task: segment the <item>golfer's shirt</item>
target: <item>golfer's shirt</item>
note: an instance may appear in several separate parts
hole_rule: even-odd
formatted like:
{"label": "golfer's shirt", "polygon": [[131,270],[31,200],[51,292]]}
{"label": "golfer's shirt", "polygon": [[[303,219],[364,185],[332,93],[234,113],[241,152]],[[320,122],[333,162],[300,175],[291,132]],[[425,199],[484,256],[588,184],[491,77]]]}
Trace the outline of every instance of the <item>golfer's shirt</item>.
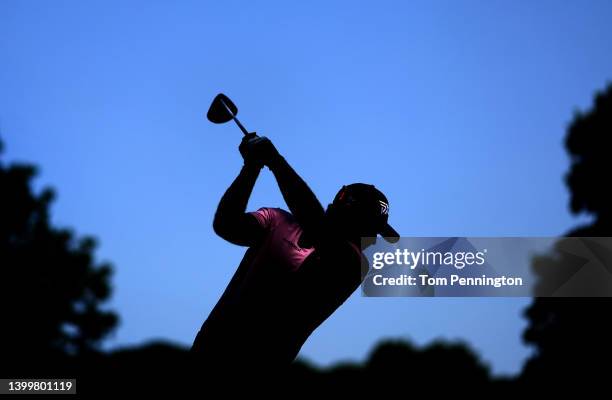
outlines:
{"label": "golfer's shirt", "polygon": [[361,283],[361,251],[347,241],[328,249],[303,248],[299,244],[303,230],[291,214],[279,208],[263,208],[251,213],[266,232],[260,243],[248,250],[221,298],[204,324],[194,344],[194,349],[218,358],[228,356],[228,351],[241,359],[266,357],[272,363],[287,363],[293,360],[310,333],[340,306]]}
{"label": "golfer's shirt", "polygon": [[303,248],[299,246],[299,240],[302,233],[302,229],[294,220],[293,216],[289,213],[281,209],[275,208],[260,208],[258,211],[249,213],[255,217],[267,233],[264,241],[263,246],[260,250],[260,255],[264,256],[267,260],[282,269],[290,271],[297,271],[308,256],[314,252],[314,248]]}

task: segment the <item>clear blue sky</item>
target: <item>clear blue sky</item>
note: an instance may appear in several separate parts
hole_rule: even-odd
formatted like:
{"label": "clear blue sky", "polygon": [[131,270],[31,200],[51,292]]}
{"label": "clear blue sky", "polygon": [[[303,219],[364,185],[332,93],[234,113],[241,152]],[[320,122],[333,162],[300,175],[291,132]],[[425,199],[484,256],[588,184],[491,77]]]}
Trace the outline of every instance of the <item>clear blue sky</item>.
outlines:
{"label": "clear blue sky", "polygon": [[[466,1],[398,2],[94,1],[5,1],[0,1],[0,128],[8,160],[34,162],[42,168],[36,186],[52,185],[60,194],[52,210],[54,222],[100,238],[99,259],[112,261],[116,268],[112,306],[120,312],[123,322],[108,346],[135,344],[160,337],[189,345],[243,256],[243,250],[215,237],[210,226],[218,200],[242,165],[236,148],[242,135],[234,126],[211,125],[203,116],[214,94],[223,91],[237,102],[244,125],[270,137],[326,205],[342,184],[360,181],[377,184],[391,200],[391,221],[404,236],[544,236],[561,234],[580,221],[568,215],[568,196],[561,177],[569,164],[562,145],[565,129],[575,110],[589,108],[593,93],[612,78],[612,53],[610,49],[612,3],[608,1]],[[516,373],[529,351],[519,340],[525,324],[521,314],[529,299],[466,299],[362,298],[358,292],[311,337],[300,354],[323,365],[340,360],[362,360],[375,342],[384,337],[407,337],[422,345],[436,338],[467,340],[498,373]],[[268,170],[257,185],[249,207],[285,205]]]}

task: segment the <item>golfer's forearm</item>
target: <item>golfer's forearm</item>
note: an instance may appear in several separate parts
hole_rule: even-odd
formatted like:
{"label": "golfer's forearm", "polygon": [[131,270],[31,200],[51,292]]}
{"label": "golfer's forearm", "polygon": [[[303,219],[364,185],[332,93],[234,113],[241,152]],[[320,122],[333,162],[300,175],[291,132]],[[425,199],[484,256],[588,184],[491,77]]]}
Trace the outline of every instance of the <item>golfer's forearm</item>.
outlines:
{"label": "golfer's forearm", "polygon": [[218,233],[226,231],[233,226],[243,217],[253,188],[260,172],[260,168],[256,167],[243,166],[239,174],[226,191],[221,199],[216,212],[213,224],[214,229]]}
{"label": "golfer's forearm", "polygon": [[324,209],[314,194],[303,179],[297,174],[284,158],[280,157],[271,169],[276,179],[284,199],[292,213],[301,225],[306,229],[319,227],[324,217]]}

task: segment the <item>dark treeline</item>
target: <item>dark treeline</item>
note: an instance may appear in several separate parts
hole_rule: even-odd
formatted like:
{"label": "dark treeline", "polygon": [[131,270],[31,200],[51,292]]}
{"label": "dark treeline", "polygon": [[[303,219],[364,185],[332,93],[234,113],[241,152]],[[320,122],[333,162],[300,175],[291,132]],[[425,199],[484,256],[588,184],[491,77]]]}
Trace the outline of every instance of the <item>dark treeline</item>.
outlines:
{"label": "dark treeline", "polygon": [[[31,187],[37,169],[30,165],[6,165],[0,157],[0,311],[3,319],[0,331],[0,378],[53,377],[77,377],[79,393],[117,393],[123,391],[158,393],[206,388],[220,383],[219,378],[194,368],[187,348],[162,342],[107,352],[100,351],[102,342],[119,324],[118,314],[104,306],[111,294],[112,265],[96,262],[94,255],[96,244],[92,237],[78,237],[71,231],[53,227],[49,220],[49,209],[54,193],[48,189],[36,194]],[[453,390],[468,393],[510,393],[536,387],[550,390],[585,384],[592,387],[605,382],[612,349],[608,342],[612,329],[607,321],[610,302],[607,298],[537,298],[524,313],[529,323],[523,339],[536,350],[519,376],[505,379],[492,377],[489,367],[466,344],[437,342],[424,347],[416,347],[405,341],[384,340],[377,344],[363,363],[344,363],[323,370],[299,359],[281,376],[267,376],[259,383],[288,384],[304,393],[332,387],[347,393],[361,394],[372,391],[410,394]],[[592,109],[574,117],[566,136],[566,147],[572,162],[565,181],[571,193],[570,212],[591,214],[593,223],[568,232],[567,236],[612,236],[612,197],[605,171],[612,170],[608,155],[612,132],[612,85],[597,95]],[[562,262],[559,254],[534,258],[534,271],[540,271],[542,266]],[[246,377],[224,377],[235,384],[224,387],[230,392],[250,389],[240,384]],[[264,376],[264,371],[254,371],[251,377]]]}
{"label": "dark treeline", "polygon": [[[526,364],[520,377],[521,381],[528,384],[561,389],[583,383],[591,388],[603,386],[609,374],[609,364],[612,359],[612,326],[610,316],[612,301],[608,298],[537,298],[525,312],[529,324],[523,336],[524,341],[535,348],[535,354]],[[573,214],[587,214],[593,217],[592,223],[570,230],[565,236],[578,237],[612,237],[612,191],[608,174],[612,169],[612,159],[608,154],[612,144],[612,84],[596,95],[592,109],[584,113],[576,113],[566,135],[565,145],[570,157],[571,164],[565,180],[570,192],[570,209]],[[559,253],[533,259],[533,269],[544,280],[543,271],[564,264],[568,255]]]}
{"label": "dark treeline", "polygon": [[3,377],[76,377],[79,394],[160,393],[208,392],[213,387],[222,389],[229,394],[246,392],[257,389],[280,390],[286,387],[300,388],[299,393],[316,393],[323,389],[337,390],[345,394],[410,392],[423,393],[428,388],[438,391],[451,387],[460,392],[477,391],[484,394],[498,387],[508,387],[510,380],[492,379],[489,370],[469,347],[461,343],[450,343],[436,342],[422,348],[418,348],[403,340],[379,342],[363,363],[347,363],[337,364],[329,368],[320,368],[298,358],[287,371],[271,373],[263,369],[240,376],[218,376],[212,371],[202,371],[193,363],[187,348],[166,342],[152,342],[144,345],[106,352],[94,352],[86,355],[31,359],[27,361],[22,358],[2,368]]}

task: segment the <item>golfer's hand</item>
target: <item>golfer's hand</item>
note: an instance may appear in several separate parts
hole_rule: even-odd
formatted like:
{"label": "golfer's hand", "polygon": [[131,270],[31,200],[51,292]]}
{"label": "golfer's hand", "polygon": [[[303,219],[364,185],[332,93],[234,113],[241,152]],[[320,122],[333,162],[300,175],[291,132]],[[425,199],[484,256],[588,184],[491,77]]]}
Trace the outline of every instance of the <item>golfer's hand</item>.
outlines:
{"label": "golfer's hand", "polygon": [[255,132],[252,132],[244,136],[238,148],[240,153],[243,158],[245,167],[246,166],[259,168],[263,168],[263,163],[255,157],[256,155],[252,151],[252,146],[259,137]]}
{"label": "golfer's hand", "polygon": [[239,150],[243,157],[245,165],[255,166],[260,168],[265,165],[272,169],[281,157],[277,150],[270,140],[266,137],[257,136],[256,133],[251,133],[244,137],[239,147]]}

